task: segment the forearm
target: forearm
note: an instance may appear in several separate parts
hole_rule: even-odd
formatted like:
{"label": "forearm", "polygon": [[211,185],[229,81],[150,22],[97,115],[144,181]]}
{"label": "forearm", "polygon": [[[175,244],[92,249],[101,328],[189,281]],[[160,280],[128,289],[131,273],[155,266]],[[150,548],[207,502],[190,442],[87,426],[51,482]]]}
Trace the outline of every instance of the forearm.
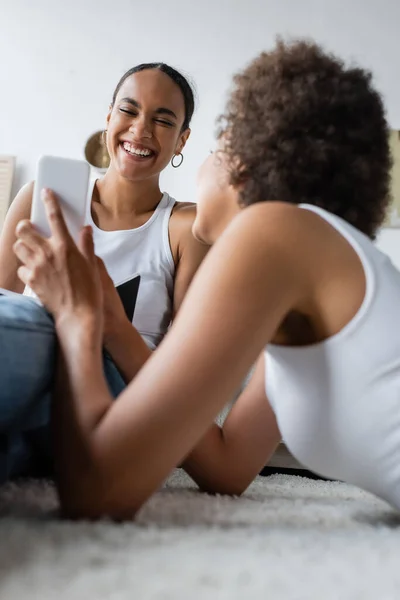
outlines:
{"label": "forearm", "polygon": [[19,278],[17,274],[18,264],[14,256],[10,257],[5,252],[1,253],[1,240],[0,243],[0,288],[8,290],[12,292],[22,294],[24,290],[24,285]]}
{"label": "forearm", "polygon": [[239,495],[244,491],[262,469],[280,441],[280,433],[273,413],[264,392],[264,372],[263,368],[264,356],[259,361],[250,383],[244,390],[228,415],[222,428],[214,424],[188,456],[184,462],[183,467],[202,489],[209,492]]}
{"label": "forearm", "polygon": [[83,506],[95,509],[96,502],[100,500],[103,492],[103,487],[107,485],[106,478],[99,468],[95,437],[96,428],[113,403],[103,373],[100,344],[94,342],[87,328],[83,327],[76,337],[59,335],[60,350],[53,406],[53,429],[55,450],[57,481],[62,506],[71,516],[78,515]]}
{"label": "forearm", "polygon": [[233,495],[241,495],[254,478],[253,469],[250,473],[242,459],[243,449],[233,435],[227,440],[223,429],[215,423],[185,460],[182,466],[202,490],[206,492]]}
{"label": "forearm", "polygon": [[106,335],[104,339],[104,344],[127,383],[131,381],[142,367],[152,353],[135,327],[126,322],[116,330]]}

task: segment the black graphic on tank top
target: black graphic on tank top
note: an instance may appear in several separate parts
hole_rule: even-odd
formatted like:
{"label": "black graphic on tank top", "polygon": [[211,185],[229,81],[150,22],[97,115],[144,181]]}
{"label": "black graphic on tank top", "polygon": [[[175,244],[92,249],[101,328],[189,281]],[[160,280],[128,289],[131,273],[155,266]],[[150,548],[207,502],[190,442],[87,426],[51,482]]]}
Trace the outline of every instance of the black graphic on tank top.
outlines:
{"label": "black graphic on tank top", "polygon": [[141,279],[140,275],[139,275],[123,283],[116,287],[117,291],[119,295],[125,310],[127,316],[130,321],[132,321],[134,316],[135,308]]}

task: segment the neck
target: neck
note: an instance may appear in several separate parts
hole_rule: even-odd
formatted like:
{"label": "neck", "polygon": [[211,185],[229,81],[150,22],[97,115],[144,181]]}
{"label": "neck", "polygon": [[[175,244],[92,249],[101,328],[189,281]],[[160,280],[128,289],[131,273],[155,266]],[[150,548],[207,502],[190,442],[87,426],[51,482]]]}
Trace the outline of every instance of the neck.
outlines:
{"label": "neck", "polygon": [[159,176],[142,181],[131,181],[122,177],[111,166],[102,179],[97,180],[98,202],[112,214],[116,216],[127,214],[141,215],[154,210],[160,201],[162,196],[159,185]]}

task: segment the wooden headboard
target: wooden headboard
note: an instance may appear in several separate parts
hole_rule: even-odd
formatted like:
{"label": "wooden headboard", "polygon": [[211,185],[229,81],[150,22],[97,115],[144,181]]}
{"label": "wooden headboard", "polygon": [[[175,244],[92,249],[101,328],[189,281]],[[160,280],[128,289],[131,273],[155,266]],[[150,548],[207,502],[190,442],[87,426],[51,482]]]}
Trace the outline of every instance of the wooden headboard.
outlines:
{"label": "wooden headboard", "polygon": [[3,225],[4,220],[11,201],[11,194],[15,165],[15,156],[0,155],[0,232]]}

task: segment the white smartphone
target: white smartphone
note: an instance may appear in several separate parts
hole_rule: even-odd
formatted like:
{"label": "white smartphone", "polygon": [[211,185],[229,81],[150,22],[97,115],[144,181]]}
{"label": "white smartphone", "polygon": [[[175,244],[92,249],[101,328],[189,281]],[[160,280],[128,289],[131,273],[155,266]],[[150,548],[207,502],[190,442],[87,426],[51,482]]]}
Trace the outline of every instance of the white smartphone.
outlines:
{"label": "white smartphone", "polygon": [[85,225],[90,168],[86,161],[50,156],[43,156],[38,160],[37,172],[34,187],[31,212],[31,221],[43,236],[50,237],[51,233],[43,201],[41,197],[42,188],[49,188],[57,194],[65,221],[72,238],[77,242],[80,230]]}

